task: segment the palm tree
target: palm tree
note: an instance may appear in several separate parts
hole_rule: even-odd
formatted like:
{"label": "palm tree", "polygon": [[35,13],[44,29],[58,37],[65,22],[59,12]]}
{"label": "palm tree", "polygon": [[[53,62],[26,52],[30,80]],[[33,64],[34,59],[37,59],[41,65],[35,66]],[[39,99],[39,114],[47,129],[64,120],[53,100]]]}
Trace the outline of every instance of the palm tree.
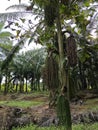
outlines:
{"label": "palm tree", "polygon": [[[32,84],[33,83],[31,87],[31,90],[37,89],[37,86],[40,90],[40,86],[37,85],[40,85],[41,71],[40,73],[41,67],[44,63],[44,61],[45,55],[42,55],[46,53],[44,53],[44,49],[42,47],[41,49],[31,50],[21,54],[18,54],[16,57],[15,56],[11,65],[12,69],[12,80],[14,81],[18,79],[18,80],[20,79],[24,80],[25,78],[26,84],[26,90],[25,90],[27,93],[28,87],[27,81],[31,80]],[[34,86],[34,80],[35,80],[36,85],[34,89],[34,87],[33,84]],[[21,87],[20,90],[24,90],[22,89],[21,88],[25,87],[21,85],[19,86]],[[37,81],[39,84],[36,83]]]}
{"label": "palm tree", "polygon": [[[39,10],[37,10],[37,15],[40,16],[40,17],[43,22],[43,18],[38,14],[42,14],[38,12],[44,12],[45,16],[45,21],[44,26],[37,26],[36,30],[35,31],[32,35],[32,39],[31,37],[30,40],[31,42],[34,38],[33,37],[36,33],[36,36],[40,36],[38,35],[43,31],[44,32],[47,30],[52,30],[54,31],[50,31],[54,33],[55,31],[53,30],[56,30],[57,32],[58,45],[59,53],[59,62],[60,86],[60,96],[58,99],[58,107],[60,106],[60,102],[62,103],[63,109],[66,109],[64,120],[63,118],[61,119],[62,123],[65,123],[66,121],[67,130],[71,130],[71,124],[70,119],[66,118],[66,115],[69,114],[68,118],[69,116],[70,118],[69,103],[69,75],[70,71],[69,71],[72,66],[68,64],[67,63],[71,63],[70,60],[71,59],[69,54],[69,50],[68,49],[66,54],[67,56],[67,60],[68,62],[66,63],[66,59],[64,54],[62,30],[65,29],[66,29],[70,36],[67,40],[68,44],[65,45],[69,45],[70,43],[70,41],[75,41],[74,38],[76,36],[77,40],[78,39],[81,37],[79,36],[86,37],[86,27],[88,23],[88,20],[85,20],[85,19],[83,11],[81,6],[79,2],[74,0],[70,2],[71,1],[61,1],[57,0],[53,1],[44,1],[34,0],[35,4],[36,3]],[[66,19],[70,20],[71,18],[71,24],[74,23],[79,26],[76,28],[80,31],[80,35],[79,32],[75,32],[75,29],[71,28],[70,23],[68,26],[67,23],[65,21]],[[44,38],[45,38],[49,39],[47,41],[50,39],[50,35],[46,35],[47,37],[40,37],[40,42],[41,44],[43,40],[44,42]],[[85,3],[81,2],[82,6],[88,6],[89,3]],[[68,95],[66,99],[65,100],[66,90],[68,94]],[[66,105],[67,109],[63,107],[64,103]],[[87,16],[91,15],[88,12]],[[65,63],[67,67],[66,69],[65,67]],[[71,51],[70,53],[72,57],[72,55]],[[62,98],[63,100],[65,102],[62,102]],[[61,114],[63,114],[62,111],[61,112],[60,110]],[[42,34],[45,36],[45,34],[47,33]],[[74,36],[73,34],[77,34]],[[49,46],[50,44],[46,45]],[[41,32],[41,29],[44,29],[42,30]],[[78,34],[78,37],[77,39],[77,36]],[[51,41],[52,40],[48,41],[51,42]],[[59,110],[61,109],[60,107]],[[80,11],[81,9],[82,11]],[[66,15],[65,13],[66,11]],[[42,25],[41,23],[40,25]],[[47,26],[48,24],[48,28]],[[39,40],[38,38],[37,40]],[[55,5],[57,6],[54,6]],[[84,22],[85,21],[85,24]],[[72,33],[69,33],[70,32]],[[36,38],[35,39],[36,41]],[[59,116],[60,118],[60,115]]]}
{"label": "palm tree", "polygon": [[[35,89],[40,90],[40,85],[41,73],[41,69],[44,63],[44,60],[46,56],[44,55],[46,55],[45,52],[44,48],[40,48],[40,49],[31,50],[26,52],[25,55],[26,61],[30,60],[29,61],[28,63],[31,63],[31,65],[26,65],[29,67],[30,67],[29,69],[28,67],[28,72],[29,70],[28,75],[30,73],[30,74],[29,77],[31,75],[31,79],[32,77],[34,81],[35,78]],[[30,72],[30,68],[32,70],[31,72],[33,73],[32,75]]]}
{"label": "palm tree", "polygon": [[[65,116],[69,113],[70,116],[69,107],[69,75],[69,70],[72,65],[66,64],[65,59],[63,44],[63,42],[62,31],[64,19],[69,18],[67,19],[72,19],[73,16],[76,21],[76,25],[77,24],[79,28],[77,29],[81,29],[82,26],[81,35],[84,36],[86,35],[86,27],[88,23],[88,20],[84,25],[84,18],[83,11],[81,14],[79,7],[82,9],[78,1],[60,1],[59,0],[51,1],[51,0],[46,3],[35,0],[35,1],[40,8],[41,6],[42,12],[44,9],[46,23],[48,26],[52,28],[55,22],[57,33],[58,42],[59,54],[59,73],[61,78],[60,79],[60,89],[61,87],[60,96],[58,101],[59,107],[61,106],[60,105],[59,103],[62,102],[62,99],[65,98],[66,90],[67,88],[68,96],[65,100],[61,105],[65,105],[63,104],[64,102],[67,108],[68,108],[66,112]],[[64,118],[68,130],[71,130],[71,124],[70,119],[68,119]],[[72,35],[70,38],[68,38],[68,45],[71,41],[75,42],[75,41]],[[70,31],[69,29],[68,31],[71,36],[73,33],[74,29],[73,31],[70,27]],[[64,7],[62,13],[62,15],[60,13],[62,5]],[[68,58],[68,62],[71,63],[71,58],[67,57]],[[87,5],[81,2],[82,5],[85,6]],[[65,72],[65,63],[67,67]],[[69,51],[71,50],[69,50],[67,52],[69,57]],[[43,30],[48,30],[47,27]],[[73,9],[77,10],[73,12]],[[62,20],[63,22],[61,22],[61,18],[62,16]],[[61,118],[63,124],[64,123],[62,119]],[[60,108],[58,109],[60,110],[62,108]],[[65,14],[63,13],[68,12]],[[72,23],[74,22],[72,21],[71,21]],[[66,26],[65,26],[66,28],[68,27]],[[70,55],[72,53],[71,51]],[[67,123],[70,122],[69,124]],[[75,8],[76,7],[78,8]],[[89,17],[89,14],[88,15]],[[61,114],[60,115],[61,117]]]}
{"label": "palm tree", "polygon": [[[7,31],[4,30],[4,23],[0,23],[0,48],[1,52],[0,53],[1,53],[0,58],[0,87],[1,85],[2,80],[4,74],[6,78],[5,89],[5,93],[7,89],[7,83],[8,75],[7,70],[6,68],[4,72],[3,73],[2,68],[3,62],[8,55],[12,47],[12,44],[9,38],[11,35],[11,33]],[[0,89],[1,91],[1,86]]]}

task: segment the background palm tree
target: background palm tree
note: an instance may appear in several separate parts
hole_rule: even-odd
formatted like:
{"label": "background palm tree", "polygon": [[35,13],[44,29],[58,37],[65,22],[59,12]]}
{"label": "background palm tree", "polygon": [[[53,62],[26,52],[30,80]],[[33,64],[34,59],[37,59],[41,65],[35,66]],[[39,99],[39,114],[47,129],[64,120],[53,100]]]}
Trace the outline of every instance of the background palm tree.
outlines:
{"label": "background palm tree", "polygon": [[[20,92],[24,92],[24,91],[28,92],[28,90],[33,90],[31,91],[37,90],[41,90],[40,85],[41,73],[41,69],[44,63],[45,57],[46,57],[45,55],[44,48],[40,48],[42,49],[31,50],[24,53],[18,54],[15,56],[14,57],[12,61],[11,61],[7,70],[8,73],[9,71],[9,75],[7,75],[11,78],[8,78],[6,85],[7,83],[7,92],[9,91],[14,92],[15,89],[15,92],[18,92],[19,89]],[[28,86],[27,81],[30,85],[31,82],[31,87],[29,84]],[[13,84],[14,86],[11,85]]]}

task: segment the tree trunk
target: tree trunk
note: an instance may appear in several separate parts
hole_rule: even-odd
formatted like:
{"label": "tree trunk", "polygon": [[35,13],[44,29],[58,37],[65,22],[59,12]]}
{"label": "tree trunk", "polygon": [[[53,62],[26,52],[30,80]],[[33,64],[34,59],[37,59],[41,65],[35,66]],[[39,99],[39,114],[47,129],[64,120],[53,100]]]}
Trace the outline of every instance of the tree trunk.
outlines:
{"label": "tree trunk", "polygon": [[[68,81],[70,81],[66,78],[66,73],[64,65],[65,58],[64,55],[63,41],[62,32],[60,19],[59,8],[59,3],[57,6],[57,16],[56,23],[57,29],[58,39],[59,53],[59,72],[60,86],[60,91],[61,89],[60,94],[61,95],[57,98],[60,98],[64,96],[65,98],[62,98],[66,101],[64,101],[66,105],[66,109],[64,113],[66,114],[62,116],[65,116],[64,120],[65,119],[66,119],[65,121],[65,125],[67,129],[68,130],[72,130],[71,122],[71,118],[70,109],[69,101],[68,97],[70,96],[66,97],[65,96],[65,95],[68,91],[69,89],[69,85]],[[63,107],[62,105],[60,106],[60,105],[62,101],[63,100],[58,100],[57,108],[59,105],[59,109],[63,109],[64,111],[64,109],[60,107]],[[63,125],[64,121],[63,123],[61,119],[61,122]],[[67,81],[65,80],[67,79]],[[69,95],[68,93],[67,95]]]}
{"label": "tree trunk", "polygon": [[4,95],[6,95],[8,91],[6,90],[8,90],[7,86],[8,88],[7,82],[8,84],[8,78],[7,73],[6,71],[5,80],[5,84],[4,91]]}
{"label": "tree trunk", "polygon": [[31,81],[31,91],[34,91],[34,78],[32,76]]}
{"label": "tree trunk", "polygon": [[24,79],[22,78],[20,78],[20,93],[23,93],[24,91]]}
{"label": "tree trunk", "polygon": [[15,85],[16,87],[15,91],[18,92],[18,83]]}
{"label": "tree trunk", "polygon": [[0,93],[1,91],[1,86],[2,80],[2,76],[0,76]]}
{"label": "tree trunk", "polygon": [[27,83],[27,76],[26,79],[26,94],[28,91],[27,86],[28,88]]}
{"label": "tree trunk", "polygon": [[40,86],[40,79],[37,79],[36,81],[36,85],[37,91],[41,91]]}
{"label": "tree trunk", "polygon": [[84,69],[83,66],[79,60],[79,67],[80,75],[80,79],[82,84],[81,89],[83,90],[87,89],[87,85],[84,73]]}

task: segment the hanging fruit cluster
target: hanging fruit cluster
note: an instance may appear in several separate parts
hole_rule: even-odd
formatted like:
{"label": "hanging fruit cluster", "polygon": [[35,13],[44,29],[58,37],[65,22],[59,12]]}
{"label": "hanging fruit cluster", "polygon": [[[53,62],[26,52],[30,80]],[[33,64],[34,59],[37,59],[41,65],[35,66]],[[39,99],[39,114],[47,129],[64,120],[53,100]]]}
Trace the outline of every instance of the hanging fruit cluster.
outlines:
{"label": "hanging fruit cluster", "polygon": [[51,57],[47,57],[46,61],[45,66],[43,69],[43,73],[42,71],[43,75],[42,73],[43,77],[44,83],[48,88],[49,90],[57,88],[59,83],[57,82],[59,81],[58,78],[58,66],[57,62],[55,58],[52,57],[54,56],[49,56]]}
{"label": "hanging fruit cluster", "polygon": [[68,5],[69,1],[70,0],[61,0],[61,3],[65,5]]}
{"label": "hanging fruit cluster", "polygon": [[76,42],[74,36],[71,36],[67,38],[66,43],[66,49],[68,61],[68,65],[72,67],[74,67],[77,63],[77,55]]}
{"label": "hanging fruit cluster", "polygon": [[49,0],[49,2],[45,5],[44,10],[45,16],[45,20],[46,24],[50,27],[53,26],[55,18],[56,18],[56,2],[57,4],[56,0]]}

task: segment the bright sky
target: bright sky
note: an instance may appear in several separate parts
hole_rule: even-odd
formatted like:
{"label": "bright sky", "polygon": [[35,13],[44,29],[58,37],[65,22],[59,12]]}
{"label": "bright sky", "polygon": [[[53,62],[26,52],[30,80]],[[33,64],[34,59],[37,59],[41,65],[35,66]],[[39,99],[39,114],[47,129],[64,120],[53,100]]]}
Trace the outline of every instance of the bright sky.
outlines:
{"label": "bright sky", "polygon": [[18,0],[13,0],[7,1],[9,0],[3,0],[1,4],[0,5],[0,13],[1,13],[5,12],[6,8],[10,6],[18,3]]}
{"label": "bright sky", "polygon": [[[6,8],[11,7],[9,6],[19,4],[19,0],[2,0],[2,3],[0,5],[0,13],[2,13],[6,12]],[[28,44],[25,45],[23,50],[25,50],[23,51],[33,48],[31,49],[36,48],[36,46],[33,42],[33,46],[31,43],[31,46],[30,44],[28,48]],[[21,0],[21,3],[28,4],[29,0]],[[96,36],[94,32],[92,32],[94,36],[92,37]],[[39,44],[37,47],[41,47]],[[11,11],[10,9],[9,11]]]}
{"label": "bright sky", "polygon": [[[5,12],[6,8],[12,5],[19,4],[19,0],[2,0],[2,3],[0,5],[0,13],[1,13]],[[21,3],[28,3],[29,0],[21,0]]]}
{"label": "bright sky", "polygon": [[[12,5],[14,5],[19,4],[19,0],[1,0],[3,1],[1,5],[0,3],[0,13],[2,13],[6,12],[6,9]],[[37,46],[38,48],[42,46],[38,45],[35,45],[37,44],[31,43],[28,47],[28,43],[27,42],[22,50],[23,51],[24,51],[36,48]],[[28,4],[29,0],[21,0],[21,3],[27,4],[26,3]],[[10,11],[10,10],[9,9],[9,11]],[[7,12],[8,12],[8,11],[7,10]]]}

